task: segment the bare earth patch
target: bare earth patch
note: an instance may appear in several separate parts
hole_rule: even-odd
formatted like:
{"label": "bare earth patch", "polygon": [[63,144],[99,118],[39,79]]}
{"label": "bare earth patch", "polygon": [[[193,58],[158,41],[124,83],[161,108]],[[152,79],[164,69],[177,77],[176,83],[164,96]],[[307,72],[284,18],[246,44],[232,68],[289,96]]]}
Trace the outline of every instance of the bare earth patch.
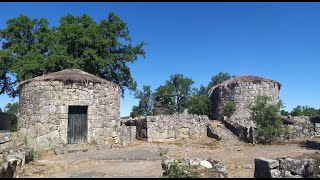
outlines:
{"label": "bare earth patch", "polygon": [[[48,153],[39,160],[26,164],[19,174],[19,177],[42,177],[46,178],[51,177],[139,177],[160,177],[162,174],[161,162],[160,158],[157,154],[159,147],[169,149],[168,153],[164,156],[168,158],[211,158],[217,160],[226,165],[227,171],[229,177],[253,177],[254,167],[254,159],[260,157],[273,158],[271,159],[287,156],[293,157],[302,156],[310,156],[320,150],[316,148],[308,147],[308,142],[303,142],[291,144],[263,145],[254,145],[238,141],[237,138],[219,141],[208,138],[194,140],[188,139],[165,143],[151,143],[138,141],[128,147],[116,149],[104,149],[98,150],[92,146],[92,148],[85,152],[70,153],[66,154],[54,155],[54,153]],[[320,142],[319,138],[311,141],[316,145]]]}

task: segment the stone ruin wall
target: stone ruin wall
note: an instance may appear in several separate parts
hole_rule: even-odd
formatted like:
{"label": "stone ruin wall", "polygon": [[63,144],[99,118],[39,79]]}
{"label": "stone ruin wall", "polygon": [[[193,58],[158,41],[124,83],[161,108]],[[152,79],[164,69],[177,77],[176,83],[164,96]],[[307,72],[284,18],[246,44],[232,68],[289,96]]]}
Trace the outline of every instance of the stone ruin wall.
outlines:
{"label": "stone ruin wall", "polygon": [[68,106],[80,105],[81,106],[88,106],[88,133],[87,138],[88,143],[95,142],[99,144],[104,143],[119,143],[120,123],[120,98],[119,87],[113,83],[105,84],[95,84],[90,82],[86,85],[82,85],[75,83],[68,84],[58,81],[34,81],[24,85],[20,90],[19,105],[19,109],[18,130],[20,139],[31,147],[37,149],[46,149],[58,146],[61,144],[67,144],[68,109]]}
{"label": "stone ruin wall", "polygon": [[271,98],[271,104],[277,104],[279,100],[279,84],[269,81],[271,82],[262,81],[264,82],[240,82],[235,84],[231,84],[226,87],[227,88],[221,87],[216,88],[212,93],[211,98],[213,105],[213,114],[214,118],[219,120],[223,119],[222,112],[224,107],[228,102],[232,102],[236,104],[236,109],[233,115],[230,118],[226,119],[232,123],[236,123],[243,126],[248,127],[252,126],[255,127],[255,123],[250,120],[250,113],[247,107],[255,100],[257,96],[261,95],[262,96],[267,96]]}
{"label": "stone ruin wall", "polygon": [[320,172],[319,165],[320,161],[318,156],[318,158],[312,158],[308,157],[304,158],[299,158],[283,157],[281,158],[273,159],[261,158],[257,158],[254,160],[255,166],[254,174],[254,178],[316,178],[320,176]]}
{"label": "stone ruin wall", "polygon": [[206,116],[194,115],[186,113],[179,114],[178,113],[171,115],[146,116],[134,118],[130,118],[122,119],[122,123],[128,126],[136,126],[136,139],[141,140],[146,140],[150,142],[161,142],[172,141],[184,138],[199,138],[207,136],[207,125],[210,119]]}
{"label": "stone ruin wall", "polygon": [[157,141],[162,142],[175,140],[185,138],[199,138],[207,136],[207,126],[209,119],[206,115],[197,115],[189,114],[185,112],[185,113],[169,115],[151,116],[147,116],[147,128],[148,126],[147,133],[149,142]]}
{"label": "stone ruin wall", "polygon": [[27,163],[32,160],[33,160],[33,155],[30,148],[24,147],[26,146],[22,143],[18,143],[12,138],[12,134],[8,131],[0,130],[0,178],[11,178],[15,177],[15,173],[18,168],[25,165],[25,163]]}
{"label": "stone ruin wall", "polygon": [[[290,122],[283,121],[282,129],[283,133],[276,140],[276,141],[281,142],[288,142],[304,140],[311,139],[315,137],[320,135],[320,117],[297,116],[293,116],[288,118]],[[235,134],[241,139],[251,143],[260,143],[261,139],[258,134],[255,127],[246,127],[236,123],[230,123],[230,121],[224,121],[224,122],[227,128],[233,132]]]}

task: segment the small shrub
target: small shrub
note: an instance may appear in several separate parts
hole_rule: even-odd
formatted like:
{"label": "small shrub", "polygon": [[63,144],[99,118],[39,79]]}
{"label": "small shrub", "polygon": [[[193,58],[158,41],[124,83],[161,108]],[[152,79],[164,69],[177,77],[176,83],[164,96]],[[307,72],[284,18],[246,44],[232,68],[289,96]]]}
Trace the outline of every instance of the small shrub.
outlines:
{"label": "small shrub", "polygon": [[257,127],[257,131],[259,135],[262,139],[262,143],[270,143],[280,136],[282,129],[281,131],[282,122],[280,119],[280,102],[276,105],[270,105],[268,101],[270,101],[270,97],[264,96],[258,96],[254,102],[248,107],[251,111],[251,119],[255,122],[256,122]]}
{"label": "small shrub", "polygon": [[227,116],[229,119],[235,111],[236,109],[236,105],[232,102],[227,102],[223,109],[223,116]]}
{"label": "small shrub", "polygon": [[32,161],[33,160],[36,160],[41,159],[41,153],[40,152],[35,150],[32,148],[30,152],[31,156]]}
{"label": "small shrub", "polygon": [[282,129],[281,133],[285,136],[283,137],[289,138],[290,133],[291,135],[292,128],[291,128],[287,126],[283,128]]}
{"label": "small shrub", "polygon": [[198,177],[194,174],[196,173],[192,173],[188,171],[182,166],[180,165],[176,162],[175,162],[169,166],[168,173],[162,177],[165,178],[195,178]]}
{"label": "small shrub", "polygon": [[159,147],[158,150],[157,155],[162,158],[164,158],[164,157],[168,152],[169,148],[165,148]]}

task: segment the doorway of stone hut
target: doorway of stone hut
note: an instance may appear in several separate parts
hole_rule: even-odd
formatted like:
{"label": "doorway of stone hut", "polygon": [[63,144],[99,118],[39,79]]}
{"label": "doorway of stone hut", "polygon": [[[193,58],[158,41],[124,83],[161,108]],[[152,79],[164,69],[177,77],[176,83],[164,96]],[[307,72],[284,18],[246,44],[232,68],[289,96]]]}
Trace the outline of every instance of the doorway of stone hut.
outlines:
{"label": "doorway of stone hut", "polygon": [[68,144],[77,144],[86,143],[87,141],[88,128],[87,117],[87,112],[88,106],[69,106],[68,113],[68,127],[67,134]]}

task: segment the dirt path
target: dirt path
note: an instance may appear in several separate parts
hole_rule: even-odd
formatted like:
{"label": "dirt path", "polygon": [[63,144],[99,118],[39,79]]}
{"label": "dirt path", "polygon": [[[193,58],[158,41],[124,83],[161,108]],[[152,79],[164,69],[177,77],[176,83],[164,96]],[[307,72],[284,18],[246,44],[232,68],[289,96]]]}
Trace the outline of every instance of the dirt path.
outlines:
{"label": "dirt path", "polygon": [[254,167],[254,159],[258,157],[275,158],[286,156],[294,157],[306,154],[311,154],[320,150],[314,149],[309,149],[298,144],[270,145],[255,145],[249,144],[235,140],[226,140],[218,141],[208,138],[194,140],[182,140],[170,143],[159,143],[137,142],[125,148],[115,149],[108,149],[100,150],[92,149],[86,152],[82,152],[56,155],[49,153],[40,160],[28,164],[24,167],[22,172],[18,177],[158,177],[162,175],[161,162],[157,154],[159,147],[164,148],[168,148],[169,150],[166,156],[169,158],[212,158],[217,160],[226,165],[229,177],[253,177]]}

